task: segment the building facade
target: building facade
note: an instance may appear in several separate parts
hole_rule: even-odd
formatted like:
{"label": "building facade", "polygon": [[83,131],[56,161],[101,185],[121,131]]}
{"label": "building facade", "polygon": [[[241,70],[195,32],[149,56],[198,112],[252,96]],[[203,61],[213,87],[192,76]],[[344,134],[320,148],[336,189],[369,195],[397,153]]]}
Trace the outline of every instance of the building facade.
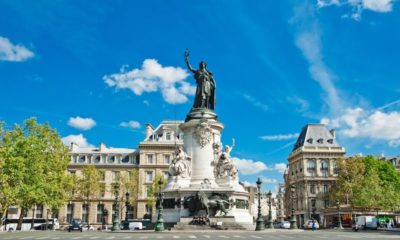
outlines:
{"label": "building facade", "polygon": [[[91,164],[95,165],[98,170],[102,170],[103,174],[102,181],[105,187],[100,199],[85,201],[78,199],[71,199],[60,209],[58,218],[61,224],[66,224],[73,218],[79,218],[91,225],[97,227],[103,224],[102,219],[105,219],[105,224],[111,224],[116,211],[115,202],[115,193],[112,188],[122,173],[128,173],[135,169],[138,171],[137,186],[140,188],[138,192],[139,195],[135,205],[126,207],[122,198],[119,206],[119,219],[125,219],[125,215],[130,219],[150,219],[156,210],[148,200],[150,192],[149,189],[152,185],[154,178],[158,175],[167,178],[169,165],[173,158],[176,146],[182,145],[182,135],[178,127],[181,121],[163,121],[155,129],[151,124],[147,124],[145,139],[139,143],[138,149],[118,148],[106,147],[103,143],[97,148],[81,148],[72,143],[70,153],[71,161],[68,167],[68,173],[80,176],[83,167]],[[108,216],[103,216],[104,208],[109,213]],[[125,193],[120,193],[120,198],[124,197]]]}
{"label": "building facade", "polygon": [[293,149],[288,158],[288,168],[284,175],[285,185],[284,199],[285,203],[286,215],[290,217],[292,208],[296,217],[298,226],[302,227],[305,221],[313,218],[323,225],[324,219],[323,209],[329,208],[331,204],[326,198],[327,193],[337,177],[337,170],[336,166],[337,160],[344,157],[345,153],[345,149],[336,142],[335,130],[329,130],[322,124],[308,124],[302,130]]}

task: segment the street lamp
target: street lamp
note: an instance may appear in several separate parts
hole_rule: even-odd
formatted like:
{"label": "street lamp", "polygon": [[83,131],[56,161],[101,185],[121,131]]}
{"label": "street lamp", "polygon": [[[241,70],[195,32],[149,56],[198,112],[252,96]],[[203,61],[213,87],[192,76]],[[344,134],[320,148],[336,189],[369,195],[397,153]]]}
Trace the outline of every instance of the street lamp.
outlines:
{"label": "street lamp", "polygon": [[155,231],[164,231],[164,227],[163,212],[163,203],[164,195],[161,191],[161,187],[163,183],[163,179],[161,177],[160,180],[158,182],[160,189],[158,195],[159,206],[158,207],[158,215],[156,224],[155,229]]}
{"label": "street lamp", "polygon": [[125,216],[125,221],[128,221],[128,215],[129,201],[129,197],[130,195],[128,191],[125,195],[126,196],[126,200],[125,204],[126,206],[125,205],[126,209]]}
{"label": "street lamp", "polygon": [[339,229],[343,229],[341,218],[340,207],[340,203],[339,199],[337,199],[336,204],[337,204],[338,214],[338,227]]}
{"label": "street lamp", "polygon": [[290,228],[293,229],[297,229],[297,223],[296,218],[294,214],[295,198],[295,194],[296,188],[294,184],[290,186],[291,190],[292,206],[291,213],[291,217],[290,224],[291,222]]}
{"label": "street lamp", "polygon": [[268,219],[267,228],[273,229],[274,228],[272,218],[272,194],[270,190],[267,194],[267,195],[269,202],[269,214]]}
{"label": "street lamp", "polygon": [[262,183],[260,178],[258,178],[257,183],[256,181],[258,192],[258,213],[256,223],[256,231],[264,230],[265,228],[264,223],[265,225],[264,220],[261,213],[261,189],[260,191],[261,185]]}
{"label": "street lamp", "polygon": [[114,219],[112,229],[110,230],[114,231],[118,231],[120,230],[119,223],[119,212],[118,201],[119,191],[119,187],[117,184],[114,186],[115,194],[115,202],[114,200],[115,212]]}

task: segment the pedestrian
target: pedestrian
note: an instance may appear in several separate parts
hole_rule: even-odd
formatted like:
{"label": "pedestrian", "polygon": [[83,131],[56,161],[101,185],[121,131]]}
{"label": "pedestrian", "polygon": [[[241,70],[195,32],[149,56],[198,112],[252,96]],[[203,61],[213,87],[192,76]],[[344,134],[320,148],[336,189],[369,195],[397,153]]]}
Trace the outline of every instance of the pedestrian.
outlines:
{"label": "pedestrian", "polygon": [[312,222],[312,231],[315,231],[316,229],[316,224],[314,219]]}

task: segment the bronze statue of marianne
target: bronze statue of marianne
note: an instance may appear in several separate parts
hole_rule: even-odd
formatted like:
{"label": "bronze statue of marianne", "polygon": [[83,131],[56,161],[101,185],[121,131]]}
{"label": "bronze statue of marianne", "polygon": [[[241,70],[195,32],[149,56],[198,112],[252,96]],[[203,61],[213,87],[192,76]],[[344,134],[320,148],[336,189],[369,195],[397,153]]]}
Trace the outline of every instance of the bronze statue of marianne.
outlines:
{"label": "bronze statue of marianne", "polygon": [[185,61],[189,70],[193,73],[197,84],[197,86],[194,103],[193,105],[193,109],[206,109],[215,110],[215,92],[216,86],[215,81],[211,72],[206,69],[207,65],[203,60],[199,64],[199,69],[197,70],[192,68],[191,64],[189,62],[189,52],[187,49],[185,52]]}

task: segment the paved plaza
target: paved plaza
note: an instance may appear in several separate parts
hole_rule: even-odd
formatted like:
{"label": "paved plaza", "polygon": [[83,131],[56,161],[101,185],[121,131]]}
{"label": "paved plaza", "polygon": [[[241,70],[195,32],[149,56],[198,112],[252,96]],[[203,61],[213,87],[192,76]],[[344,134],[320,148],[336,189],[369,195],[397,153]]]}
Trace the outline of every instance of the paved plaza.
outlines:
{"label": "paved plaza", "polygon": [[266,239],[342,239],[400,239],[400,232],[374,231],[363,231],[359,232],[345,231],[337,231],[321,230],[313,232],[311,231],[292,231],[288,230],[284,231],[279,230],[269,231],[268,230],[259,232],[251,231],[217,231],[209,232],[205,231],[201,232],[164,232],[160,233],[150,232],[122,232],[118,233],[104,232],[71,232],[71,233],[60,231],[52,232],[48,231],[22,232],[0,233],[0,240],[20,240],[24,239],[27,240],[52,239],[56,240],[67,239],[94,239],[101,240],[105,239],[109,240],[140,239],[146,239],[150,240],[157,239],[222,239],[245,239],[249,240]]}

